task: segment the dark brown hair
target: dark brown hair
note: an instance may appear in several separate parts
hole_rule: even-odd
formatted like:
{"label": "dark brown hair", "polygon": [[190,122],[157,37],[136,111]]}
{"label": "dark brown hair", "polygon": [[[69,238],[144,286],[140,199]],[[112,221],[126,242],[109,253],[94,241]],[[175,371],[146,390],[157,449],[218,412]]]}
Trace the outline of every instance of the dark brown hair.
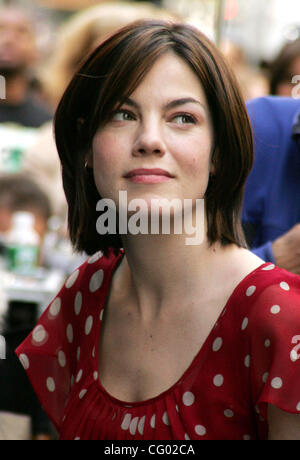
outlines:
{"label": "dark brown hair", "polygon": [[300,57],[300,38],[299,38],[291,42],[288,42],[283,46],[274,60],[269,67],[270,78],[269,76],[270,86],[270,94],[277,95],[277,90],[280,83],[284,83],[289,82],[292,86],[292,65],[296,59]]}
{"label": "dark brown hair", "polygon": [[207,236],[210,243],[220,241],[224,244],[235,243],[240,246],[246,246],[240,220],[244,183],[253,163],[253,145],[251,129],[246,109],[235,78],[225,62],[221,54],[208,38],[195,28],[189,25],[153,20],[135,22],[119,30],[94,50],[73,78],[65,92],[58,106],[55,118],[55,133],[57,146],[62,165],[63,184],[69,207],[68,221],[71,241],[76,249],[91,254],[98,250],[106,251],[109,247],[118,248],[123,246],[119,235],[99,235],[96,230],[96,221],[99,216],[96,211],[96,204],[101,198],[97,191],[91,170],[85,167],[86,156],[91,149],[92,140],[99,127],[106,123],[112,111],[122,98],[128,97],[136,88],[158,57],[167,52],[172,51],[186,62],[197,75],[205,93],[212,121],[214,133],[214,151],[212,157],[215,171],[209,182],[205,197],[208,226]]}

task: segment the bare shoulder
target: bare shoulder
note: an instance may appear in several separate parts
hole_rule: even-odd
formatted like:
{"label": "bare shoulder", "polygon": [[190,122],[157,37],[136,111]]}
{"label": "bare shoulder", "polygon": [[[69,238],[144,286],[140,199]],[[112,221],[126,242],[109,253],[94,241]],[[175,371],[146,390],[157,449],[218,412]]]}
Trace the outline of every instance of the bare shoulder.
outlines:
{"label": "bare shoulder", "polygon": [[231,259],[231,263],[235,264],[235,268],[237,276],[243,278],[258,268],[266,262],[260,258],[247,249],[241,248],[236,248],[232,253]]}
{"label": "bare shoulder", "polygon": [[258,257],[249,250],[232,245],[231,247],[227,248],[224,252],[223,256],[222,271],[227,279],[229,274],[232,280],[239,282],[249,274],[265,263],[265,261]]}

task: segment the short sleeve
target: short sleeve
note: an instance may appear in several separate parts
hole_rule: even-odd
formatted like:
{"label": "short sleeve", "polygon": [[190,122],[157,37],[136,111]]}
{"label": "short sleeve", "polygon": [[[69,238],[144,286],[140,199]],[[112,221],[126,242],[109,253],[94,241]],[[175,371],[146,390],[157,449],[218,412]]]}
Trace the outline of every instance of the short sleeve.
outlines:
{"label": "short sleeve", "polygon": [[71,386],[75,363],[76,338],[74,333],[77,319],[76,312],[80,309],[81,295],[78,286],[85,264],[73,272],[41,317],[39,321],[25,341],[16,349],[16,353],[27,374],[30,381],[45,411],[55,427],[59,430],[62,418],[63,411],[67,401]]}
{"label": "short sleeve", "polygon": [[[112,274],[114,269],[125,253],[122,249],[118,255],[112,249],[105,257],[101,250],[90,257],[68,277],[57,296],[53,300],[43,314],[31,333],[20,346],[16,349],[16,353],[26,371],[30,381],[40,402],[49,418],[60,434],[66,405],[70,399],[70,393],[76,377],[79,355],[88,353],[91,343],[91,325],[90,320],[100,306],[104,305]],[[87,358],[85,364],[87,371],[89,362]]]}
{"label": "short sleeve", "polygon": [[300,288],[300,277],[276,267],[270,284],[257,293],[251,313],[248,326],[250,341],[251,370],[250,374],[253,403],[257,412],[262,420],[267,420],[267,403],[273,404],[284,411],[292,413],[300,413]]}

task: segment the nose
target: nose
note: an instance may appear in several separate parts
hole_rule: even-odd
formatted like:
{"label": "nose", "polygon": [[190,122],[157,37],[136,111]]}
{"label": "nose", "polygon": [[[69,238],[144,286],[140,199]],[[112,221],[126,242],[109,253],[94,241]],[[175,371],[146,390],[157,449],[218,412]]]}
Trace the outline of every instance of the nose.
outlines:
{"label": "nose", "polygon": [[135,141],[133,147],[133,155],[136,156],[155,155],[162,156],[166,153],[166,148],[160,126],[152,121],[147,124],[141,124],[137,133]]}

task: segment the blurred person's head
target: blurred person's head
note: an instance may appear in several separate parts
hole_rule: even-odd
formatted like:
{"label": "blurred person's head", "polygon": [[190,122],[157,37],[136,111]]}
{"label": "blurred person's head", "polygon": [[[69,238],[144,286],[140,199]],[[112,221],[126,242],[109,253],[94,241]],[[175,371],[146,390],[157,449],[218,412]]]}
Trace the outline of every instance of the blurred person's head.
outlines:
{"label": "blurred person's head", "polygon": [[253,65],[251,65],[242,47],[233,41],[227,39],[220,42],[219,48],[228,63],[235,74],[238,81],[245,101],[255,98],[267,95],[269,91],[268,81],[264,73]]}
{"label": "blurred person's head", "polygon": [[174,14],[149,2],[109,1],[86,9],[74,14],[70,19],[61,26],[57,33],[57,41],[55,46],[48,66],[44,68],[42,78],[44,85],[46,97],[55,105],[62,95],[77,68],[80,64],[95,47],[107,36],[128,23],[136,20],[148,18],[157,19],[177,19]]}
{"label": "blurred person's head", "polygon": [[229,39],[222,39],[218,47],[226,59],[229,64],[235,68],[237,67],[246,65],[247,62],[244,51],[238,44],[233,41]]}
{"label": "blurred person's head", "polygon": [[16,75],[23,75],[29,67],[34,63],[37,57],[37,52],[35,36],[35,28],[32,19],[24,10],[14,6],[0,6],[0,75],[1,75],[8,79]]}
{"label": "blurred person's head", "polygon": [[48,197],[44,192],[34,181],[23,174],[8,174],[6,175],[0,176],[0,233],[4,236],[11,230],[13,218],[13,214],[19,211],[24,211],[33,214],[35,221],[34,228],[42,240],[47,230],[47,223],[52,214],[50,202]]}
{"label": "blurred person's head", "polygon": [[270,94],[274,95],[291,97],[294,85],[292,81],[293,77],[300,74],[300,38],[299,38],[291,42],[286,43],[281,49],[269,67],[270,77],[269,76],[270,88]]}

